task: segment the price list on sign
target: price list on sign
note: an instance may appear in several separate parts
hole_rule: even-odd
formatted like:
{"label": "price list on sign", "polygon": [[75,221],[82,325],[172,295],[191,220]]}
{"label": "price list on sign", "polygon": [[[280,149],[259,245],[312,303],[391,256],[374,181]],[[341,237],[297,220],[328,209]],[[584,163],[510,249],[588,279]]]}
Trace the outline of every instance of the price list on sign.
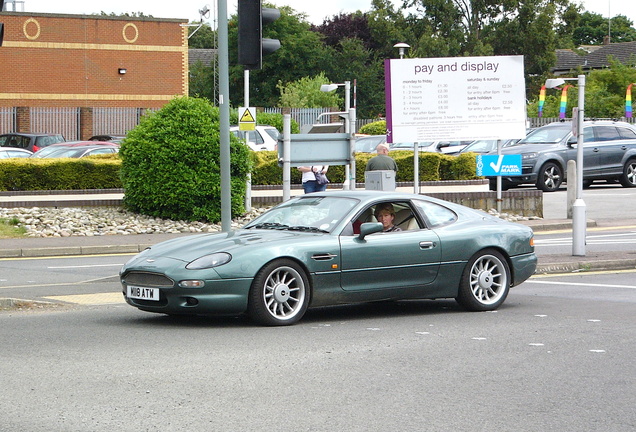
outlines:
{"label": "price list on sign", "polygon": [[423,59],[392,59],[385,62],[387,129],[389,142],[418,142],[442,140],[505,139],[523,138],[526,134],[525,85],[522,56],[494,56],[488,57],[435,58]]}

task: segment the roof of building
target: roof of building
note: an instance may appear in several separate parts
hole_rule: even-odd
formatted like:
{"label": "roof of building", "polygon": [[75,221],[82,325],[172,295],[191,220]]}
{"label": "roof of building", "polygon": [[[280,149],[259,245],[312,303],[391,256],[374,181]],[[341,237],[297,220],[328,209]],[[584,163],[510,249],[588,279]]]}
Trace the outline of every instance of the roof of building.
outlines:
{"label": "roof of building", "polygon": [[205,66],[210,66],[214,61],[216,54],[217,49],[196,49],[192,48],[188,50],[189,60],[189,65],[191,66],[195,64],[199,61]]}
{"label": "roof of building", "polygon": [[555,74],[567,72],[580,66],[584,70],[601,69],[609,66],[609,62],[610,56],[624,64],[631,64],[636,63],[636,41],[633,42],[612,43],[593,49],[590,46],[586,47],[589,53],[583,56],[577,54],[572,50],[562,49],[556,50],[557,60],[556,65],[551,69]]}

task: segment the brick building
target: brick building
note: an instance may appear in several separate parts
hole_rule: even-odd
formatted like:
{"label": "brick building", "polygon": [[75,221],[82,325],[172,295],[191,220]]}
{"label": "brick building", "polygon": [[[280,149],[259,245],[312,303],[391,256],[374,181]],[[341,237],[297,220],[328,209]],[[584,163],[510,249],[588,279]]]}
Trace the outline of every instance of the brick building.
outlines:
{"label": "brick building", "polygon": [[[15,109],[19,116],[25,116],[35,108],[51,107],[84,109],[85,115],[95,108],[149,109],[160,108],[175,96],[188,94],[188,49],[186,19],[165,19],[13,12],[1,12],[0,19],[4,24],[4,38],[0,51],[0,110]],[[17,118],[15,128],[20,130],[33,129],[27,120]],[[85,133],[77,132],[84,139]]]}

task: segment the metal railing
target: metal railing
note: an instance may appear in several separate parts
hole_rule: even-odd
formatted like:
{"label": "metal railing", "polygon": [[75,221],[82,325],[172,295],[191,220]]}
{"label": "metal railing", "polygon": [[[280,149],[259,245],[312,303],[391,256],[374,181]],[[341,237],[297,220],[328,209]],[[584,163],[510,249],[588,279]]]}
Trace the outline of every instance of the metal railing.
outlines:
{"label": "metal railing", "polygon": [[16,128],[17,112],[16,108],[10,107],[0,107],[0,133],[5,133],[14,132]]}
{"label": "metal railing", "polygon": [[58,133],[63,135],[67,141],[80,140],[80,108],[70,108],[62,107],[54,108],[32,107],[30,110],[30,133]]}

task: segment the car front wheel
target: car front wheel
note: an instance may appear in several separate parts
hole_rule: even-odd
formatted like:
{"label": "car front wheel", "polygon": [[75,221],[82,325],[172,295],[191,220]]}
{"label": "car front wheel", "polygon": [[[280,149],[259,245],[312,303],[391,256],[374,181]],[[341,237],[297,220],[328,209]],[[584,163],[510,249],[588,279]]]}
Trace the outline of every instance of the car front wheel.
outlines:
{"label": "car front wheel", "polygon": [[281,259],[272,262],[263,267],[257,274],[253,281],[249,296],[248,311],[250,318],[259,323],[272,326],[291,325],[300,320],[308,308],[309,300],[309,282],[303,269],[293,261],[285,259]]}
{"label": "car front wheel", "polygon": [[508,294],[510,286],[510,271],[506,260],[499,252],[492,250],[485,250],[477,253],[469,260],[463,273],[456,301],[464,308],[471,311],[489,311],[497,309],[505,300]]}
{"label": "car front wheel", "polygon": [[630,159],[626,164],[623,171],[623,174],[621,175],[620,182],[623,187],[636,187],[636,159]]}
{"label": "car front wheel", "polygon": [[563,171],[560,166],[553,162],[549,162],[543,165],[539,172],[536,187],[545,192],[550,192],[557,191],[561,185],[563,181]]}

